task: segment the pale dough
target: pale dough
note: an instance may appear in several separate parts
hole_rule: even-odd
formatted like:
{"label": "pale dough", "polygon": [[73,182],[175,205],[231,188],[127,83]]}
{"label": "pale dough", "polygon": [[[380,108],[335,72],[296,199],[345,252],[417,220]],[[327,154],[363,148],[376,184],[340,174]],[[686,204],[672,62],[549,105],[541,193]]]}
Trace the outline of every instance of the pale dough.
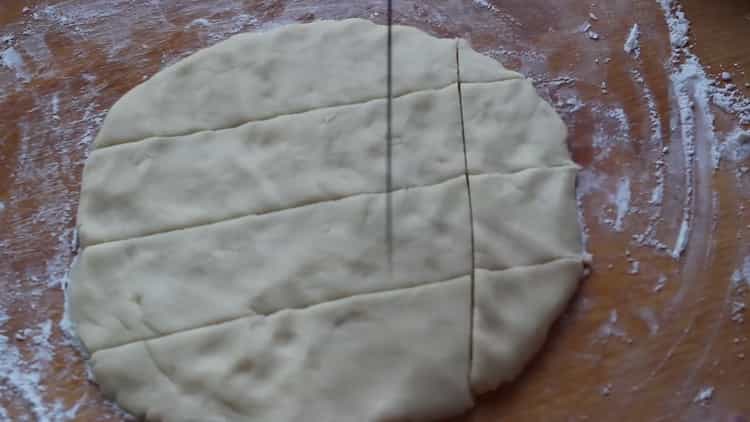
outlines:
{"label": "pale dough", "polygon": [[78,219],[83,251],[72,272],[71,313],[100,387],[129,412],[151,421],[380,421],[433,420],[456,415],[472,407],[478,395],[514,378],[543,342],[548,329],[572,294],[583,269],[574,193],[576,170],[565,143],[566,128],[552,108],[538,97],[530,81],[473,51],[465,41],[433,38],[413,28],[394,26],[393,153],[394,269],[389,273],[385,235],[386,28],[360,19],[287,26],[268,32],[235,36],[167,68],[125,95],[109,112],[85,168]]}

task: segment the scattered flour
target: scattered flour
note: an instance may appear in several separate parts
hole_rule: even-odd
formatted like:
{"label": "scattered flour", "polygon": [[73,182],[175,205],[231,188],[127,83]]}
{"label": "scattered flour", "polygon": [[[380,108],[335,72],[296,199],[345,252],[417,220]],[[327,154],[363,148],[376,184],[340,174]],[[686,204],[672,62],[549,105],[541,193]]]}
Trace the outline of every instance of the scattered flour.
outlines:
{"label": "scattered flour", "polygon": [[[688,47],[688,41],[689,23],[680,4],[673,0],[658,0],[664,11],[670,31],[670,37],[672,44],[672,63],[679,63],[677,75],[672,80],[677,92],[685,92],[690,84],[693,89],[692,98],[706,125],[706,131],[712,144],[712,148],[716,151],[720,149],[714,135],[714,115],[707,105],[713,104],[728,113],[735,115],[738,119],[740,125],[750,125],[750,100],[731,84],[720,86],[719,81],[713,80],[707,75],[698,58]],[[717,153],[714,157],[714,166],[718,167],[720,157]],[[731,73],[728,80],[721,75],[721,79],[725,82],[731,81]],[[681,108],[691,106],[690,104],[680,104]],[[694,114],[684,109],[680,112]]]}
{"label": "scattered flour", "polygon": [[724,145],[724,152],[723,156],[733,161],[740,162],[750,159],[750,131],[748,131],[738,128],[727,135]]}
{"label": "scattered flour", "polygon": [[660,325],[657,317],[654,311],[650,308],[646,307],[638,308],[637,314],[640,319],[645,323],[649,330],[649,334],[652,336],[658,334],[660,329]]}
{"label": "scattered flour", "polygon": [[746,306],[744,302],[736,300],[730,302],[730,319],[735,322],[740,323],[744,323],[744,315],[746,308]]}
{"label": "scattered flour", "polygon": [[611,309],[608,318],[599,328],[596,335],[596,341],[606,342],[609,337],[616,337],[629,344],[633,342],[632,338],[630,338],[625,330],[618,325],[619,316],[616,309]]}
{"label": "scattered flour", "polygon": [[16,78],[22,82],[27,82],[31,80],[31,77],[27,69],[23,59],[16,49],[13,46],[0,52],[0,64],[14,71]]}
{"label": "scattered flour", "polygon": [[666,284],[668,279],[667,278],[664,274],[661,274],[658,278],[656,283],[653,289],[654,292],[660,292],[664,288]]}
{"label": "scattered flour", "polygon": [[498,9],[492,4],[487,0],[473,0],[475,4],[481,7],[486,8],[492,11],[497,12],[498,12]]}
{"label": "scattered flour", "polygon": [[738,288],[742,285],[741,284],[745,279],[740,269],[736,269],[732,274],[730,278],[731,283],[732,281],[732,285],[734,288]]}
{"label": "scattered flour", "polygon": [[707,386],[703,387],[698,391],[693,400],[696,403],[705,403],[711,400],[713,396],[715,390],[713,386]]}
{"label": "scattered flour", "polygon": [[663,200],[664,191],[663,176],[661,172],[657,174],[658,179],[660,179],[654,187],[652,191],[651,196],[649,202],[652,205],[660,205]]}
{"label": "scattered flour", "polygon": [[[640,233],[634,234],[633,238],[639,245],[651,247],[663,252],[670,249],[665,243],[657,238],[657,225],[661,223],[663,206],[665,183],[665,157],[668,152],[669,148],[664,145],[661,120],[653,93],[639,69],[632,69],[631,73],[634,81],[641,90],[641,95],[646,102],[650,134],[647,143],[650,151],[655,151],[658,158],[654,162],[653,181],[654,185],[648,203],[648,208],[644,210],[648,218],[645,229]],[[639,57],[635,57],[637,64],[639,68],[643,66]]]}
{"label": "scattered flour", "polygon": [[689,221],[687,218],[683,218],[674,247],[671,254],[673,258],[678,259],[682,255],[685,250],[687,246],[689,233]]}
{"label": "scattered flour", "polygon": [[639,41],[640,35],[640,31],[639,26],[636,22],[632,27],[625,42],[623,47],[624,51],[628,54],[632,54],[636,57],[638,57],[640,53]]}
{"label": "scattered flour", "polygon": [[[18,394],[27,402],[30,410],[37,422],[54,422],[72,420],[77,409],[77,405],[70,409],[63,409],[61,402],[51,406],[46,406],[44,398],[44,390],[40,383],[47,366],[54,356],[54,348],[50,342],[52,331],[52,321],[48,320],[31,329],[24,330],[31,335],[18,341],[15,335],[12,339],[4,328],[9,320],[8,316],[0,313],[0,378],[3,382],[0,386],[0,393],[7,394]],[[27,359],[18,347],[13,343],[18,342],[32,342],[34,353],[33,359]]]}
{"label": "scattered flour", "polygon": [[615,196],[616,214],[616,218],[614,224],[614,229],[617,231],[623,231],[624,219],[630,208],[631,193],[630,180],[628,177],[622,177],[618,182]]}
{"label": "scattered flour", "polygon": [[607,158],[616,148],[620,148],[631,143],[630,134],[630,123],[627,115],[621,106],[604,106],[597,104],[593,104],[590,109],[598,115],[594,130],[592,142],[597,152],[594,158],[598,161]]}
{"label": "scattered flour", "polygon": [[196,26],[201,26],[208,27],[211,25],[209,21],[207,19],[203,18],[197,18],[199,19],[195,19],[189,23],[186,27],[186,28],[190,28]]}
{"label": "scattered flour", "polygon": [[[666,14],[666,21],[668,26],[671,45],[675,48],[682,48],[686,47],[689,41],[688,35],[689,29],[689,24],[683,10],[672,0],[657,0]],[[676,7],[676,11],[672,9]]]}
{"label": "scattered flour", "polygon": [[636,275],[640,273],[640,262],[636,260],[634,260],[630,262],[630,269],[628,270],[628,274],[632,275]]}

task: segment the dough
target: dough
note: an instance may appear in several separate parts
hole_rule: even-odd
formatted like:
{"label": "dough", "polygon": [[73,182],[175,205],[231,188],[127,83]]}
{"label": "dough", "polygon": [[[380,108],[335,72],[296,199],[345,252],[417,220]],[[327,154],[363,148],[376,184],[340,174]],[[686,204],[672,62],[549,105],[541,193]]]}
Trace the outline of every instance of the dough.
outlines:
{"label": "dough", "polygon": [[583,268],[574,192],[576,170],[565,144],[566,128],[551,107],[539,98],[530,82],[474,51],[463,40],[435,39],[413,28],[394,26],[393,147],[394,272],[388,272],[385,240],[386,29],[363,19],[286,26],[269,32],[235,36],[167,68],[125,95],[109,112],[84,171],[78,221],[83,250],[72,272],[71,314],[101,388],[129,412],[151,421],[363,421],[436,420],[470,409],[478,395],[514,378],[543,342],[547,330],[574,291]]}

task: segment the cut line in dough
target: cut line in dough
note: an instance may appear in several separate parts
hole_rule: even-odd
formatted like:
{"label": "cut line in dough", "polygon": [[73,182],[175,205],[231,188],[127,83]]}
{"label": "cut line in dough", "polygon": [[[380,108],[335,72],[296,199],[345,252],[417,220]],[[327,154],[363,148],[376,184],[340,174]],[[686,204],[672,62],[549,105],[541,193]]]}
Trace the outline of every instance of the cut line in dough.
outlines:
{"label": "cut line in dough", "polygon": [[[232,126],[221,127],[213,129],[202,129],[191,132],[169,135],[148,137],[134,140],[127,142],[110,144],[102,146],[98,146],[94,145],[92,152],[115,148],[142,142],[148,142],[163,139],[172,139],[213,132],[220,132],[239,128],[246,125],[268,121],[286,117],[291,117],[318,111],[335,110],[335,109],[367,104],[372,102],[385,101],[388,97],[380,96],[349,103],[334,104],[328,106],[313,108],[292,112],[279,114],[267,117],[242,122]],[[396,99],[406,97],[413,95],[439,91],[458,85],[456,80],[444,86],[422,89],[391,96],[391,98]],[[475,84],[479,85],[484,84],[501,83],[515,80],[520,78],[512,77],[511,78],[485,81],[461,82],[464,84]]]}
{"label": "cut line in dough", "polygon": [[471,368],[473,360],[473,345],[475,294],[475,272],[476,268],[475,255],[474,221],[473,212],[470,175],[469,174],[468,158],[465,127],[462,91],[461,72],[460,49],[456,48],[456,58],[457,86],[459,102],[459,115],[464,163],[464,173],[467,190],[469,215],[470,245],[471,265],[470,284],[470,324],[468,344],[469,368],[467,375],[468,382],[471,384]]}

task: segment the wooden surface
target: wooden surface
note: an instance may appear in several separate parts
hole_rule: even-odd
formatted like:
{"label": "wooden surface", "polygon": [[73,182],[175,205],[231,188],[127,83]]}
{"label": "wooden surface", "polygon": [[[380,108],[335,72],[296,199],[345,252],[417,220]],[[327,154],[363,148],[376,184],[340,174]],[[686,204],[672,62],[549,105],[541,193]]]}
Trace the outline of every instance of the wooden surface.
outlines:
{"label": "wooden surface", "polygon": [[[480,2],[452,0],[429,2],[397,0],[396,20],[439,36],[468,38],[477,49],[534,78],[540,93],[556,106],[570,128],[569,141],[575,160],[584,167],[578,187],[593,265],[593,275],[586,279],[542,351],[519,380],[481,398],[475,410],[455,421],[540,420],[686,420],[747,421],[750,417],[750,331],[741,304],[750,303],[750,282],[731,282],[732,275],[750,255],[750,213],[750,174],[739,171],[749,160],[724,160],[715,172],[711,167],[711,145],[739,126],[737,117],[711,107],[710,114],[695,112],[694,158],[686,159],[683,150],[691,144],[674,79],[680,57],[673,61],[664,11],[657,2],[512,0]],[[82,354],[69,343],[58,324],[63,314],[63,283],[74,252],[73,230],[82,167],[88,147],[107,109],[125,92],[169,63],[240,31],[262,30],[283,23],[329,18],[364,17],[383,22],[383,1],[274,1],[164,2],[143,0],[41,1],[3,0],[0,5],[0,48],[5,66],[0,65],[0,267],[0,335],[0,392],[1,420],[128,420],[87,381]],[[728,69],[741,90],[750,77],[750,2],[739,0],[710,2],[691,0],[682,2],[691,26],[689,49],[697,55],[710,77]],[[624,53],[622,44],[634,22],[642,28],[639,59]],[[685,212],[689,217],[687,248],[678,260],[671,256]],[[653,189],[658,185],[658,159],[664,159],[664,198],[651,202]],[[601,38],[596,41],[577,29],[588,19]],[[647,243],[667,245],[664,251],[633,238],[651,228]],[[713,116],[715,129],[706,131],[706,116]],[[666,280],[661,289],[656,286],[662,274]]]}

